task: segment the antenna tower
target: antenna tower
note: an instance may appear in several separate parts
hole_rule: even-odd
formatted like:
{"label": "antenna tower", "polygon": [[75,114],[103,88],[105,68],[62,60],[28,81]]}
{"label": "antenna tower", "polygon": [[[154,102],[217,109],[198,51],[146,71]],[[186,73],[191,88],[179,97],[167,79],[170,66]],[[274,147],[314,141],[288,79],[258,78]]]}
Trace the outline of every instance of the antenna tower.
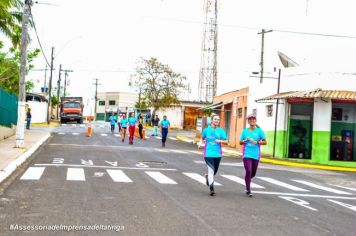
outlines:
{"label": "antenna tower", "polygon": [[213,98],[216,94],[217,86],[217,41],[218,37],[217,24],[217,0],[205,0],[204,6],[205,10],[205,21],[204,25],[202,43],[201,62],[199,80],[199,91],[198,95],[200,101],[212,102]]}

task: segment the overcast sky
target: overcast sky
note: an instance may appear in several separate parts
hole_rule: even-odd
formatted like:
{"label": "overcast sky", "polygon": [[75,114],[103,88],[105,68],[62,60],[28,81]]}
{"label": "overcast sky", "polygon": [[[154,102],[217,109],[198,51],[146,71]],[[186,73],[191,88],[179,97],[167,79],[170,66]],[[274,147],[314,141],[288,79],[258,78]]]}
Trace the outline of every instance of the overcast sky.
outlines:
{"label": "overcast sky", "polygon": [[[193,91],[190,95],[190,99],[196,98],[198,85],[204,15],[204,0],[103,0],[99,1],[89,0],[55,0],[51,1],[39,0],[39,2],[51,3],[56,5],[35,4],[32,8],[35,23],[46,55],[50,59],[51,46],[55,47],[55,65],[54,80],[58,80],[58,67],[61,63],[64,68],[75,70],[69,75],[70,80],[69,93],[73,96],[93,97],[94,87],[92,78],[99,78],[99,91],[132,91],[128,86],[128,78],[134,71],[136,64],[140,57],[156,57],[162,62],[171,66],[175,71],[186,75]],[[278,32],[282,30],[341,35],[356,36],[354,0],[251,0],[247,1],[237,0],[219,0],[218,25],[218,94],[247,86],[251,71],[259,71],[261,36],[256,33],[262,28],[276,30],[265,35],[265,71],[272,71],[274,67],[279,67],[276,51],[281,51],[300,64],[322,70],[350,71],[355,68],[356,56],[356,38],[324,37]],[[44,72],[31,72],[29,77],[44,82]],[[45,66],[44,58],[40,56],[35,62],[36,68],[42,70]],[[32,29],[32,39],[31,48],[39,48]]]}

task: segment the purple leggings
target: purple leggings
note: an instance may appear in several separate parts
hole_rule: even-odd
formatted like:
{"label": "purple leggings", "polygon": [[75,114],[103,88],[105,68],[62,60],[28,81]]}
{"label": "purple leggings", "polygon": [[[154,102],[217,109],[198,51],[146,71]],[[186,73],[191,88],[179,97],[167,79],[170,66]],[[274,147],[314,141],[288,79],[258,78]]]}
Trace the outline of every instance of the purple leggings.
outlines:
{"label": "purple leggings", "polygon": [[258,166],[259,160],[257,160],[249,158],[243,158],[244,165],[246,173],[245,176],[246,191],[249,192],[251,192],[250,188],[251,180],[256,174]]}

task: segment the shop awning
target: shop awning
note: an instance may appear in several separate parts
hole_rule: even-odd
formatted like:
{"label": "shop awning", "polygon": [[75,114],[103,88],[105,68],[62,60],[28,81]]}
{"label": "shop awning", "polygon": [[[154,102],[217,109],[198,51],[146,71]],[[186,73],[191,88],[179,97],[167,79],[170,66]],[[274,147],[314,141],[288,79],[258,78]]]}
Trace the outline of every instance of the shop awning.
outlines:
{"label": "shop awning", "polygon": [[200,110],[213,109],[219,107],[223,105],[223,102],[218,102],[220,103],[216,103],[208,105],[204,107],[197,109]]}
{"label": "shop awning", "polygon": [[314,90],[300,91],[292,91],[280,93],[269,96],[262,98],[256,100],[256,102],[272,100],[278,99],[282,99],[303,98],[328,98],[332,99],[349,100],[356,100],[356,91],[338,90],[323,90],[319,88]]}

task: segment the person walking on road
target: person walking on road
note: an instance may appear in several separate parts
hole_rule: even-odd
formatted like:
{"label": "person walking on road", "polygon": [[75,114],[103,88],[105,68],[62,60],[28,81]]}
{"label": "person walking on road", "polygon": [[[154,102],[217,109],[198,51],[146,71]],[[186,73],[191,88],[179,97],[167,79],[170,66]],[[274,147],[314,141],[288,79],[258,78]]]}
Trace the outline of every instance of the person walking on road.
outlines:
{"label": "person walking on road", "polygon": [[144,122],[142,116],[140,116],[138,120],[138,125],[139,131],[140,139],[143,139],[143,124]]}
{"label": "person walking on road", "polygon": [[114,116],[112,115],[110,115],[109,120],[111,127],[111,132],[113,133],[115,129],[115,127],[116,121]]}
{"label": "person walking on road", "polygon": [[125,142],[126,132],[128,120],[126,117],[126,114],[123,114],[121,119],[120,122],[121,130],[121,134],[122,142]]}
{"label": "person walking on road", "polygon": [[133,143],[135,130],[135,126],[137,122],[137,120],[134,116],[134,112],[131,112],[128,119],[129,127],[129,144],[132,145]]}
{"label": "person walking on road", "polygon": [[165,114],[163,117],[163,120],[160,121],[161,130],[162,140],[162,147],[165,147],[166,140],[168,133],[168,131],[170,127],[170,122],[171,121],[167,120],[167,116]]}
{"label": "person walking on road", "polygon": [[219,115],[213,114],[211,118],[211,126],[206,127],[202,132],[202,141],[205,142],[204,154],[204,158],[208,168],[208,172],[205,176],[207,185],[210,189],[210,194],[212,197],[215,193],[214,186],[214,177],[217,173],[222,156],[222,144],[228,144],[227,137],[225,130],[219,127],[220,119]]}
{"label": "person walking on road", "polygon": [[251,189],[250,187],[252,178],[256,175],[260,157],[261,157],[261,145],[266,145],[267,143],[265,135],[261,128],[257,127],[256,122],[256,116],[252,114],[247,117],[249,127],[244,129],[240,137],[240,145],[243,145],[242,153],[244,166],[245,170],[245,178],[246,192],[247,196],[252,197]]}
{"label": "person walking on road", "polygon": [[153,132],[152,136],[158,136],[158,127],[160,120],[158,117],[158,115],[155,115],[155,118],[153,120]]}
{"label": "person walking on road", "polygon": [[26,114],[26,129],[30,129],[31,118],[32,118],[31,112],[31,108],[28,108]]}

